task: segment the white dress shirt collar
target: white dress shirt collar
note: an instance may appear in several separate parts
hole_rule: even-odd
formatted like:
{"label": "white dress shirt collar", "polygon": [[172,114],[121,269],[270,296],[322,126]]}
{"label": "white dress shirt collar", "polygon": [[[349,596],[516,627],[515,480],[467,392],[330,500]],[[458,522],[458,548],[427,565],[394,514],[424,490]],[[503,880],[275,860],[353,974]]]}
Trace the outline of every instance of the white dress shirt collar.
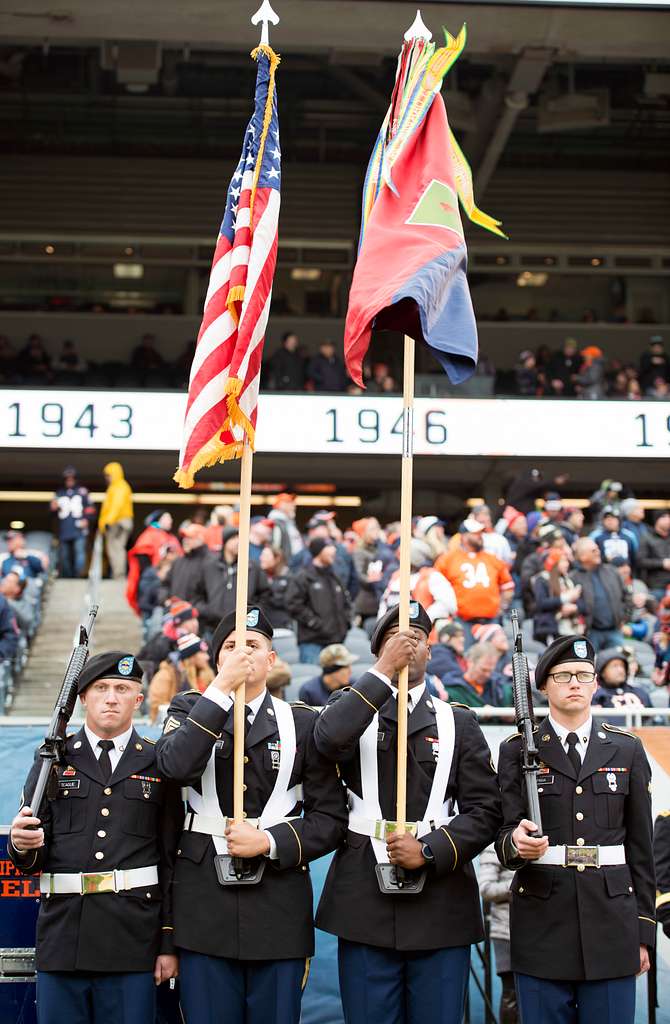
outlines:
{"label": "white dress shirt collar", "polygon": [[[109,752],[110,761],[114,771],[123,753],[128,745],[133,729],[132,724],[128,730],[112,739],[114,746]],[[84,728],[85,734],[96,758],[100,757],[102,751],[98,744],[99,740],[104,738],[97,736],[85,723]]]}
{"label": "white dress shirt collar", "polygon": [[586,721],[577,728],[573,729],[567,728],[556,722],[550,714],[547,719],[553,729],[566,752],[568,751],[567,738],[569,733],[575,732],[578,737],[578,742],[576,746],[577,752],[583,762],[584,758],[591,734],[593,721],[590,713]]}

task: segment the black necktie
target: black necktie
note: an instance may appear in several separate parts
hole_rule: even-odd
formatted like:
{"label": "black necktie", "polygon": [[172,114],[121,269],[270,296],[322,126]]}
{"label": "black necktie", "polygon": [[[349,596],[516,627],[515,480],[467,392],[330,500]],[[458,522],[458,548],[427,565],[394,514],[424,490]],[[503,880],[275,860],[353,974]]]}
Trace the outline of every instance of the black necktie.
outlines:
{"label": "black necktie", "polygon": [[575,746],[579,743],[579,738],[575,732],[569,732],[566,737],[566,741],[568,745],[567,755],[575,771],[576,776],[578,776],[581,768],[581,760]]}
{"label": "black necktie", "polygon": [[109,751],[114,748],[114,742],[111,740],[98,740],[98,746],[101,750],[98,761],[103,778],[106,783],[112,775],[112,766]]}
{"label": "black necktie", "polygon": [[245,738],[251,729],[252,723],[249,719],[249,717],[252,713],[252,709],[249,705],[245,705]]}

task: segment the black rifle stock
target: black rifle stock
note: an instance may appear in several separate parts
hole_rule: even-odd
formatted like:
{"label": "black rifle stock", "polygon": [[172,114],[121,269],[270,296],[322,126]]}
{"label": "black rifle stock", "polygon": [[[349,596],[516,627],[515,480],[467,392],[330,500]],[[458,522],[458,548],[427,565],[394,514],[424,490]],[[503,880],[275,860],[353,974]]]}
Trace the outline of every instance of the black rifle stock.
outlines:
{"label": "black rifle stock", "polygon": [[514,647],[512,661],[514,703],[517,729],[521,735],[522,743],[522,768],[525,784],[529,818],[537,825],[537,831],[532,835],[535,839],[543,836],[538,791],[537,775],[539,768],[539,756],[533,731],[535,723],[530,678],[527,660],[523,652],[523,636],[519,626],[517,610],[513,610],[511,615]]}
{"label": "black rifle stock", "polygon": [[67,666],[58,698],[57,698],[47,734],[40,749],[40,756],[42,760],[40,771],[32,797],[25,802],[32,810],[34,816],[40,818],[40,811],[48,792],[49,782],[54,777],[54,768],[62,761],[67,726],[76,705],[79,678],[88,658],[90,639],[98,610],[98,606],[94,604],[89,613],[88,623],[79,626],[79,638],[73,649]]}

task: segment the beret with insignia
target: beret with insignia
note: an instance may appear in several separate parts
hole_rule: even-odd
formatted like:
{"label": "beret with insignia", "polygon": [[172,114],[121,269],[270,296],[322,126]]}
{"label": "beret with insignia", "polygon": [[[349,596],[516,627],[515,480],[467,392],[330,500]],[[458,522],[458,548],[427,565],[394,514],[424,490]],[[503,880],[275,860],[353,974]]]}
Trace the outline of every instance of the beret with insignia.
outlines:
{"label": "beret with insignia", "polygon": [[[246,621],[246,630],[259,633],[272,642],[273,636],[273,627],[263,611],[258,606],[248,606]],[[216,664],[220,650],[225,640],[235,631],[236,619],[236,612],[233,610],[222,619],[214,632],[212,644],[212,657],[214,664]]]}
{"label": "beret with insignia", "polygon": [[133,655],[123,651],[111,651],[96,655],[88,660],[79,678],[77,691],[80,694],[92,683],[100,679],[121,679],[142,682],[143,672],[139,662]]}
{"label": "beret with insignia", "polygon": [[561,664],[569,662],[581,662],[595,668],[595,651],[592,644],[586,637],[579,635],[568,635],[559,638],[549,645],[538,660],[535,671],[535,684],[538,689],[542,688],[551,669]]}
{"label": "beret with insignia", "polygon": [[[399,606],[395,606],[387,612],[377,623],[373,632],[370,645],[372,654],[378,655],[384,638],[390,628],[398,624],[399,618]],[[416,601],[410,601],[410,627],[420,628],[428,637],[432,629],[432,623],[427,613],[421,604]]]}

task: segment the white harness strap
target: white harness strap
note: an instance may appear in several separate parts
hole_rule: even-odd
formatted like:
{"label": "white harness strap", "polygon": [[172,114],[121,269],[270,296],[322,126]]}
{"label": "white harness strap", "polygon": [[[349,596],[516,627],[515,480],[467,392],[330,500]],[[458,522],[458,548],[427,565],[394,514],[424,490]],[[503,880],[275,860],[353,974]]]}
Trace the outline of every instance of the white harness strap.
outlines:
{"label": "white harness strap", "polygon": [[[280,751],[280,765],[271,795],[258,821],[258,826],[261,830],[272,826],[285,818],[288,813],[302,797],[302,786],[298,785],[289,789],[288,785],[293,769],[296,752],[296,736],[294,718],[289,704],[271,697],[279,733]],[[217,854],[227,854],[227,844],[224,833],[227,826],[227,818],[222,815],[216,786],[215,757],[214,748],[201,778],[202,796],[191,786],[188,790],[188,802],[197,815],[208,818],[212,828],[212,838]]]}
{"label": "white harness strap", "polygon": [[[437,699],[433,699],[439,743],[438,759],[429,797],[423,819],[417,823],[416,834],[418,838],[432,830],[434,823],[446,824],[453,817],[449,813],[449,802],[444,799],[451,770],[455,740],[455,731],[453,710],[450,705]],[[376,713],[370,724],[363,734],[359,742],[361,774],[362,798],[349,790],[350,812],[350,828],[356,832],[356,819],[366,819],[368,823],[381,820],[378,784],[377,742],[379,721]],[[386,840],[369,836],[377,863],[387,863]]]}

